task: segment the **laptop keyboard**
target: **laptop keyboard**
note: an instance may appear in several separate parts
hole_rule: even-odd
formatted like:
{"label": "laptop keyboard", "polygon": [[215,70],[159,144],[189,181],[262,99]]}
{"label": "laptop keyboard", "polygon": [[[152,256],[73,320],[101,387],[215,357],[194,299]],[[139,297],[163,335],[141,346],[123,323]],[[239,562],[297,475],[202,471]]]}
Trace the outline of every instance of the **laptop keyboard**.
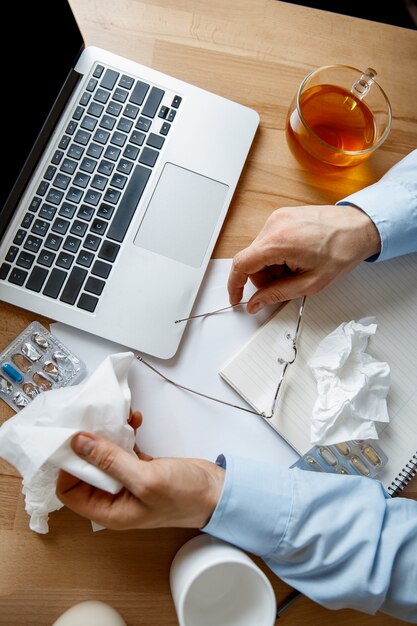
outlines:
{"label": "laptop keyboard", "polygon": [[145,82],[97,64],[65,130],[59,140],[51,160],[19,226],[0,269],[1,279],[89,312],[94,312],[131,221],[151,175],[152,171],[160,156],[181,102],[181,97]]}

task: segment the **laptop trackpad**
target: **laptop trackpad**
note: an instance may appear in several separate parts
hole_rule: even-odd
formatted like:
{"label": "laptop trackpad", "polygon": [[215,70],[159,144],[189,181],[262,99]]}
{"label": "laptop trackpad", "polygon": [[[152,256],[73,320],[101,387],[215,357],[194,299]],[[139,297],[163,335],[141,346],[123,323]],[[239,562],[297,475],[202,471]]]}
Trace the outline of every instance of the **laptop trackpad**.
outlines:
{"label": "laptop trackpad", "polygon": [[215,227],[222,211],[229,186],[168,162],[164,168],[148,206],[134,241],[137,246],[197,268],[201,266]]}

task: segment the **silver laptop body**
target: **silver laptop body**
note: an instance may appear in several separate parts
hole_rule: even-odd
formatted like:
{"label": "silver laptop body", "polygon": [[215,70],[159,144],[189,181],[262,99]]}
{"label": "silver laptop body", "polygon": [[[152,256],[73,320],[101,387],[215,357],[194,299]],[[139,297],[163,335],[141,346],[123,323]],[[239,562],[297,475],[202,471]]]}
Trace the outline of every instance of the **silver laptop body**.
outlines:
{"label": "silver laptop body", "polygon": [[[189,316],[257,128],[260,118],[255,111],[134,62],[95,47],[83,49],[75,67],[77,82],[9,220],[0,246],[0,298],[4,301],[151,355],[165,359],[173,357],[179,346],[186,325],[174,321]],[[84,124],[88,130],[77,127],[81,99],[92,87],[92,75],[100,73],[90,101],[93,113],[101,103],[111,111],[104,127],[94,127],[95,115],[88,115]],[[147,97],[158,101],[151,118],[146,98],[138,105],[114,99],[132,93],[125,86],[133,80],[148,86]],[[43,188],[42,181],[63,141],[68,136],[78,158],[63,156]],[[95,101],[95,94],[106,90],[99,85],[108,68],[107,76],[118,78],[108,102]],[[96,168],[89,172],[79,170],[76,187],[60,169],[64,159],[78,167]],[[86,154],[83,142],[90,135],[103,151],[93,164]],[[112,117],[116,103],[122,119],[133,123],[128,132],[116,130],[122,123]],[[119,168],[102,176],[97,170],[103,163]],[[76,227],[66,218],[68,206],[75,208]],[[123,158],[127,146],[139,151],[137,158]],[[54,267],[59,286],[46,287]],[[152,125],[146,132],[137,127],[139,118]],[[124,116],[135,106],[139,109],[135,119]],[[111,161],[117,151],[121,152],[123,163]],[[69,274],[77,284],[75,288],[66,287]],[[87,179],[96,184],[96,188],[81,187]],[[107,133],[109,138],[107,144],[98,143]],[[104,255],[97,263],[96,255],[101,249]],[[21,238],[28,248],[21,253]],[[123,205],[113,204],[117,194]],[[36,211],[31,204],[38,197]],[[121,241],[120,226],[125,233]]]}

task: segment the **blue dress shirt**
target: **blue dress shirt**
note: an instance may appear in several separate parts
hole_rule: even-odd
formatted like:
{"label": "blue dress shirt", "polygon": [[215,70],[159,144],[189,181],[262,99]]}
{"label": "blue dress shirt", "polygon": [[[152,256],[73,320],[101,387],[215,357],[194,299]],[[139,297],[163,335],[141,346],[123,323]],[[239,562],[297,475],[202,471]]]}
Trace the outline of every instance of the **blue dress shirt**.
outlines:
{"label": "blue dress shirt", "polygon": [[[295,468],[286,468],[222,454],[216,461],[226,468],[225,481],[221,497],[211,518],[203,531],[259,556],[281,579],[318,603],[330,609],[349,608],[372,614],[380,611],[411,623],[417,623],[417,501],[404,498],[391,498],[377,480],[362,477],[314,473]],[[389,171],[379,182],[351,195],[340,203],[352,204],[364,210],[375,223],[380,233],[382,245],[378,261],[417,251],[417,149]]]}

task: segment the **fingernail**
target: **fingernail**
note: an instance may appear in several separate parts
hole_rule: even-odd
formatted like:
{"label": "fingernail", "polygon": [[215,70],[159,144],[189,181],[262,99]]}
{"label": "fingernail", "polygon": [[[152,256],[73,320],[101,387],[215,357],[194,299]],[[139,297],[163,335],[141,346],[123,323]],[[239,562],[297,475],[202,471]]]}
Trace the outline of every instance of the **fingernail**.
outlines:
{"label": "fingernail", "polygon": [[95,440],[89,437],[81,434],[75,436],[73,440],[73,448],[76,453],[82,456],[88,456],[92,451],[95,445]]}
{"label": "fingernail", "polygon": [[265,305],[261,302],[257,302],[252,306],[251,313],[253,313],[254,314],[261,310],[264,306]]}

